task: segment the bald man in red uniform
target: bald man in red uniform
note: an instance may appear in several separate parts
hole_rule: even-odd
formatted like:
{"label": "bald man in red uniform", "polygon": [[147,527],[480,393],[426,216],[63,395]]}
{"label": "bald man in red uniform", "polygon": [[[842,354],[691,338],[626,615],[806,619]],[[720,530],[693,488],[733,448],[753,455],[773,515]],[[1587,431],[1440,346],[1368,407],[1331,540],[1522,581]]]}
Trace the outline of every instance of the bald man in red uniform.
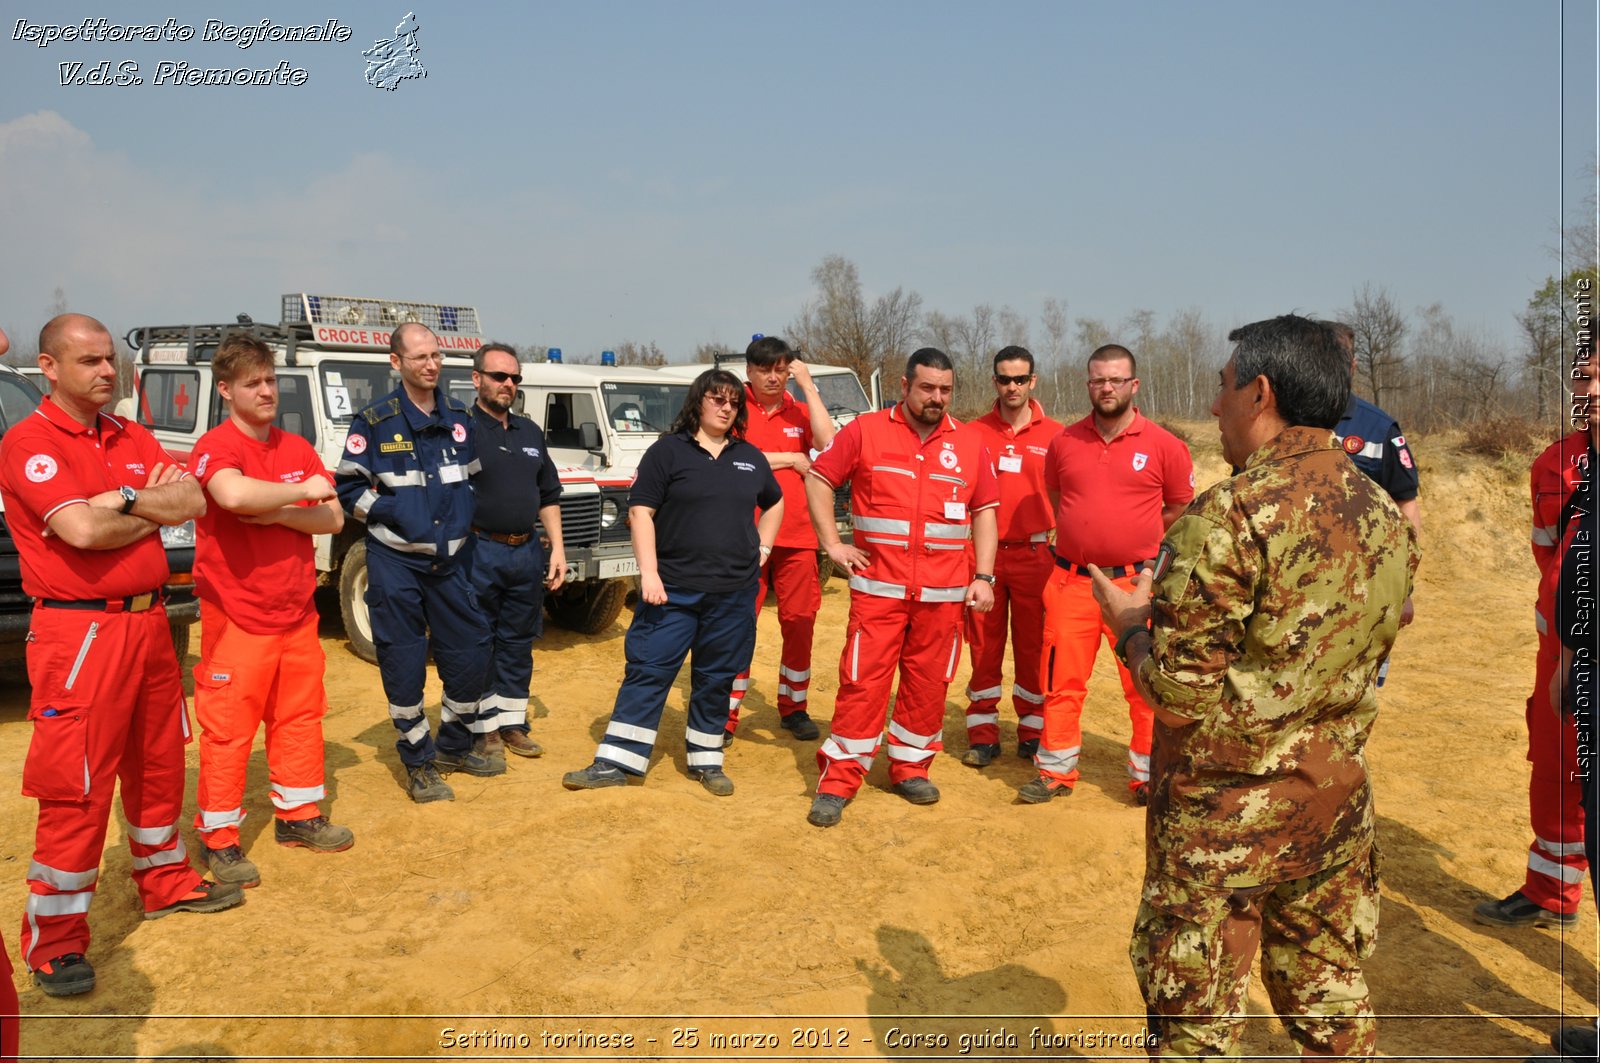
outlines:
{"label": "bald man in red uniform", "polygon": [[179,825],[184,795],[184,750],[189,731],[180,675],[160,594],[169,572],[158,528],[187,521],[205,511],[201,489],[142,427],[100,412],[114,397],[116,366],[112,337],[101,323],[80,314],[54,317],[41,332],[39,362],[52,390],[34,413],[7,432],[0,446],[0,494],[20,557],[24,590],[34,599],[28,650],[32,739],[23,769],[22,792],[40,803],[21,941],[23,959],[46,994],[63,996],[89,992],[95,984],[87,916],[97,881],[114,786],[120,778],[134,878],[147,920],[180,911],[214,912],[242,902],[239,886],[206,881],[188,864]]}

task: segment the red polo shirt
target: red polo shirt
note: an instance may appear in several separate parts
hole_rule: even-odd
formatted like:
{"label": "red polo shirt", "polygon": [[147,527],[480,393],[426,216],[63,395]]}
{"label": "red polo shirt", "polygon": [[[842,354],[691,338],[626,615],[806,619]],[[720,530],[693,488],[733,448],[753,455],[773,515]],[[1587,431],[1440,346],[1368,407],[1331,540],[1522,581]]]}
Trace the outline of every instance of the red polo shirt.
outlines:
{"label": "red polo shirt", "polygon": [[[211,500],[204,516],[198,520],[194,574],[199,598],[220,607],[230,622],[253,634],[275,634],[296,629],[315,615],[313,596],[315,585],[312,536],[282,526],[249,524]],[[205,487],[219,470],[232,469],[252,479],[278,483],[298,483],[320,475],[332,480],[311,444],[300,436],[272,427],[265,443],[247,436],[229,419],[205,434],[194,446],[191,471]]]}
{"label": "red polo shirt", "polygon": [[1056,514],[1056,555],[1065,560],[1107,566],[1128,565],[1156,557],[1164,531],[1162,508],[1168,504],[1187,504],[1193,497],[1193,466],[1185,443],[1136,412],[1131,425],[1109,442],[1102,440],[1091,415],[1063,429],[1051,442],[1045,459],[1044,482],[1047,489],[1061,495]]}
{"label": "red polo shirt", "polygon": [[121,598],[159,589],[169,574],[165,551],[156,531],[124,547],[108,550],[80,550],[56,536],[45,536],[48,518],[66,505],[85,504],[91,496],[123,487],[145,488],[155,464],[178,464],[144,427],[100,412],[94,427],[81,424],[46,397],[35,411],[11,428],[0,442],[0,496],[19,553],[24,591],[34,598],[69,600]]}
{"label": "red polo shirt", "polygon": [[1045,415],[1038,401],[1029,399],[1030,421],[1020,430],[1014,430],[1001,414],[998,401],[993,410],[969,424],[983,437],[996,466],[1000,501],[998,512],[999,538],[1002,542],[1028,541],[1035,533],[1047,532],[1055,525],[1044,483],[1044,463],[1049,444],[1064,426]]}
{"label": "red polo shirt", "polygon": [[[746,387],[747,425],[745,439],[763,453],[802,453],[809,456],[814,447],[808,407],[785,392],[776,411],[769,415],[747,382]],[[784,515],[773,546],[816,550],[819,544],[810,521],[803,476],[796,468],[773,469],[774,475],[783,493]]]}

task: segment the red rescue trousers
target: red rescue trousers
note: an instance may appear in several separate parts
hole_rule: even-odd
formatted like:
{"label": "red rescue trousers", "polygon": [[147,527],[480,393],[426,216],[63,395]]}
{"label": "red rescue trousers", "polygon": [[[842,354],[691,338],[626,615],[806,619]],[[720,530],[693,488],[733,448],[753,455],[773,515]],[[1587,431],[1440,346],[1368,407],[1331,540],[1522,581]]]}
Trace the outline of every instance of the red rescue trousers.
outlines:
{"label": "red rescue trousers", "polygon": [[1000,543],[995,562],[994,609],[987,613],[969,612],[968,621],[972,674],[965,694],[969,700],[966,718],[969,745],[999,744],[998,706],[1002,693],[1002,667],[1005,651],[1008,616],[1013,649],[1014,680],[1012,692],[1013,708],[1018,719],[1017,736],[1020,742],[1041,737],[1043,692],[1039,678],[1044,620],[1043,589],[1056,566],[1048,542]]}
{"label": "red rescue trousers", "polygon": [[[777,707],[782,717],[806,710],[811,670],[811,656],[815,619],[822,605],[817,554],[814,548],[774,547],[766,565],[760,571],[755,607],[758,618],[770,586],[777,595],[781,645]],[[748,665],[735,679],[730,698],[730,710],[726,730],[731,733],[737,727],[742,700],[750,684],[750,669]]]}
{"label": "red rescue trousers", "polygon": [[87,915],[98,878],[114,786],[120,778],[122,808],[127,821],[133,879],[146,912],[169,905],[196,888],[202,877],[189,865],[179,827],[185,784],[184,746],[189,735],[186,708],[166,614],[159,606],[143,612],[112,612],[34,607],[28,652],[33,734],[23,771],[23,794],[40,801],[35,848],[28,874],[29,892],[21,932],[22,960],[29,968],[69,953],[88,953],[90,935]]}
{"label": "red rescue trousers", "polygon": [[317,802],[325,797],[322,721],[328,707],[323,684],[325,657],[318,638],[316,617],[289,632],[253,635],[231,622],[215,604],[202,602],[202,657],[194,672],[200,759],[196,825],[209,849],[238,845],[247,765],[257,731],[265,723],[270,798],[278,818],[291,821],[309,819],[320,814]]}
{"label": "red rescue trousers", "polygon": [[20,1003],[13,979],[13,968],[1,938],[0,940],[0,1061],[15,1060],[19,1053]]}
{"label": "red rescue trousers", "polygon": [[1575,725],[1571,716],[1557,713],[1550,703],[1549,687],[1559,665],[1561,644],[1553,635],[1539,634],[1534,689],[1525,706],[1529,738],[1528,759],[1532,765],[1529,794],[1530,822],[1534,837],[1529,849],[1528,867],[1521,893],[1541,906],[1564,914],[1578,911],[1587,864],[1584,852],[1584,816],[1581,801],[1583,783],[1573,778],[1577,765]]}
{"label": "red rescue trousers", "polygon": [[[1043,734],[1035,762],[1042,776],[1074,785],[1080,775],[1077,767],[1082,743],[1081,716],[1087,685],[1103,635],[1113,642],[1116,636],[1103,622],[1089,577],[1056,566],[1044,590],[1045,627],[1041,668],[1045,697]],[[1139,696],[1127,671],[1118,661],[1116,665],[1127,703],[1132,727],[1128,758],[1129,790],[1148,783],[1154,711]],[[1130,589],[1135,577],[1130,575],[1113,581],[1119,588]]]}
{"label": "red rescue trousers", "polygon": [[816,792],[849,798],[856,793],[872,764],[884,730],[891,682],[899,669],[893,721],[889,723],[887,748],[891,783],[927,776],[933,756],[942,748],[942,724],[947,690],[961,656],[963,602],[917,602],[853,592],[830,735],[817,752],[820,775]]}

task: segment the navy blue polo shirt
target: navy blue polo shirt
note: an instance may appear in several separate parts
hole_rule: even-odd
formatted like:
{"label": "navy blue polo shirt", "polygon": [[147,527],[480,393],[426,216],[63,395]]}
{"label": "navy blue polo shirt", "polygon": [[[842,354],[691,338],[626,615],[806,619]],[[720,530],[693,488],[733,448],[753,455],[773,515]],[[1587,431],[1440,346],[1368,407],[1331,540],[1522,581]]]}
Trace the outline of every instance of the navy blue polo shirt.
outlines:
{"label": "navy blue polo shirt", "polygon": [[1345,450],[1365,474],[1377,483],[1398,503],[1418,498],[1419,477],[1414,458],[1398,425],[1386,412],[1352,393],[1346,411],[1334,430]]}
{"label": "navy blue polo shirt", "polygon": [[732,438],[715,459],[688,433],[665,434],[642,456],[628,505],[654,508],[658,570],[663,583],[697,591],[718,593],[739,590],[756,583],[759,570],[759,542],[755,525],[755,510],[765,510],[782,500],[782,492],[763,454],[749,442]]}
{"label": "navy blue polo shirt", "polygon": [[471,411],[480,470],[471,480],[477,497],[473,526],[490,533],[518,535],[532,532],[540,508],[558,503],[562,492],[557,470],[551,461],[542,429],[528,418],[510,412],[505,426],[474,402]]}

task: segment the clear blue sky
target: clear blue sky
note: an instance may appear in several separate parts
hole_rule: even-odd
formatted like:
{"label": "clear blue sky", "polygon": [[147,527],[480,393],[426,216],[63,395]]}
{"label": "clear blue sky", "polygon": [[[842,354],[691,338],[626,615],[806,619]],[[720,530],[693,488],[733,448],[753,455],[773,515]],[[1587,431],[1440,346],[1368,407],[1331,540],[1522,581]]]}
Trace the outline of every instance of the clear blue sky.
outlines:
{"label": "clear blue sky", "polygon": [[[1290,3],[932,2],[414,3],[426,76],[385,92],[365,84],[362,50],[391,32],[412,4],[3,3],[0,7],[0,324],[17,333],[37,329],[59,285],[73,308],[100,316],[119,334],[135,324],[276,317],[278,294],[298,290],[476,304],[491,336],[587,354],[625,340],[655,341],[680,360],[701,340],[742,345],[753,331],[781,332],[811,294],[810,271],[830,252],[853,259],[869,294],[903,285],[946,314],[1008,304],[1036,321],[1045,298],[1065,299],[1070,314],[1116,321],[1132,310],[1197,308],[1224,327],[1291,309],[1334,312],[1365,282],[1386,286],[1405,310],[1440,301],[1459,324],[1515,348],[1515,313],[1549,273],[1561,218],[1581,209],[1595,152],[1595,3],[1548,0]],[[195,26],[192,42],[37,45],[13,39],[17,22],[66,23],[91,17]],[[219,10],[229,23],[319,24],[333,11],[354,33],[349,43],[203,43],[198,35]],[[152,84],[161,60],[207,67],[304,67],[301,87],[177,87]],[[137,62],[143,86],[61,86],[58,63]]]}

